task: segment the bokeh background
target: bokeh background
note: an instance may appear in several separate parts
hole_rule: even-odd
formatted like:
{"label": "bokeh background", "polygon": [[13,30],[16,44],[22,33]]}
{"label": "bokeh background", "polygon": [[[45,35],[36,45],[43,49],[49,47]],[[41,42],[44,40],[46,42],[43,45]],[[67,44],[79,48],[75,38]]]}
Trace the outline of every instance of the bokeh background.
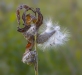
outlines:
{"label": "bokeh background", "polygon": [[27,42],[22,35],[18,32],[17,31],[17,25],[18,25],[16,17],[16,11],[17,7],[21,4],[26,4],[30,6],[35,8],[38,7],[40,8],[42,13],[44,17],[44,19],[47,17],[51,17],[53,20],[53,22],[58,22],[61,26],[62,27],[67,27],[71,34],[71,36],[70,40],[67,44],[62,47],[52,49],[48,51],[44,51],[44,52],[39,48],[38,47],[39,59],[39,75],[82,75],[82,0],[0,0],[0,75],[34,75],[34,70],[33,66],[29,66],[25,64],[23,64],[21,60],[22,58],[23,52],[24,54],[26,44]]}

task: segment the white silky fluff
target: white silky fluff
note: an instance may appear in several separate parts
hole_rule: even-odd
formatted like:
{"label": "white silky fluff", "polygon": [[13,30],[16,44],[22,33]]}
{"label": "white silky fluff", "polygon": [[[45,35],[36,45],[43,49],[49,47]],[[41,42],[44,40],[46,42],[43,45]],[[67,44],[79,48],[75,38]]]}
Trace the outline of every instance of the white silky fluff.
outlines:
{"label": "white silky fluff", "polygon": [[[59,23],[53,24],[51,20],[51,19],[45,22],[46,28],[47,29],[43,32],[48,32],[49,33],[53,30],[57,31],[47,40],[47,41],[42,44],[39,44],[40,47],[44,49],[42,50],[46,50],[49,49],[51,47],[55,47],[60,46],[65,44],[65,41],[66,43],[69,39],[70,35],[67,29],[65,28],[61,29],[59,25],[57,24]],[[46,49],[46,48],[47,48],[48,49]]]}

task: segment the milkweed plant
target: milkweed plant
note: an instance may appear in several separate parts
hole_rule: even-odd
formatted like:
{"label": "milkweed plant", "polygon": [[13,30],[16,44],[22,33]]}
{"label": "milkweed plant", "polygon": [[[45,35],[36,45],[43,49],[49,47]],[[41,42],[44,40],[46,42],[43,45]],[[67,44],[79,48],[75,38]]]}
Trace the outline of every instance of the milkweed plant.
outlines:
{"label": "milkweed plant", "polygon": [[[44,49],[42,50],[46,50],[51,47],[55,47],[64,45],[69,39],[70,35],[68,30],[65,28],[61,28],[59,24],[58,23],[54,23],[53,24],[52,19],[49,19],[45,21],[43,21],[44,19],[43,20],[43,15],[41,13],[40,8],[36,8],[36,9],[30,7],[26,5],[20,5],[17,9],[16,13],[18,24],[17,31],[23,34],[23,35],[28,43],[27,43],[25,51],[22,58],[22,62],[27,64],[30,65],[34,65],[35,73],[35,75],[38,75],[38,55],[37,46],[41,47],[42,48]],[[23,24],[23,27],[20,27],[21,23],[20,22],[21,18],[23,22],[22,26]],[[28,11],[32,11],[34,13],[32,14],[28,13]],[[24,9],[22,14],[20,14],[20,10],[21,10]],[[41,30],[41,28],[39,27],[43,26],[43,29]],[[43,32],[39,32],[40,30]]]}

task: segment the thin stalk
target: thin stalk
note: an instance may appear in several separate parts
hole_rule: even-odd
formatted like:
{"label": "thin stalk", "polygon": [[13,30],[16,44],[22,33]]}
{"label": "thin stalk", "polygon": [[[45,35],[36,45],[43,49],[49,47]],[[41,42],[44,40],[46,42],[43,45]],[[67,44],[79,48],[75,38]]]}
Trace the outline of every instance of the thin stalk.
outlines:
{"label": "thin stalk", "polygon": [[35,75],[38,75],[38,56],[37,45],[36,41],[37,35],[36,33],[34,37],[35,37],[35,48],[37,56],[35,66],[34,64],[35,70]]}
{"label": "thin stalk", "polygon": [[35,34],[35,49],[37,52],[37,45],[36,40],[37,34]]}

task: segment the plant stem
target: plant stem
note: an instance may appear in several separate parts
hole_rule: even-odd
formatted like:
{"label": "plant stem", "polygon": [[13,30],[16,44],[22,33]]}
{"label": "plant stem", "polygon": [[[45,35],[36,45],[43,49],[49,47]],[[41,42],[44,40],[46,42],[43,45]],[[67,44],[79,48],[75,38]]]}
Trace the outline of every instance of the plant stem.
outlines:
{"label": "plant stem", "polygon": [[35,34],[35,49],[37,52],[37,45],[36,40],[37,34]]}
{"label": "plant stem", "polygon": [[35,37],[35,48],[37,56],[35,66],[34,64],[35,70],[35,75],[38,75],[38,56],[37,45],[36,41],[37,35],[36,33],[34,37]]}

